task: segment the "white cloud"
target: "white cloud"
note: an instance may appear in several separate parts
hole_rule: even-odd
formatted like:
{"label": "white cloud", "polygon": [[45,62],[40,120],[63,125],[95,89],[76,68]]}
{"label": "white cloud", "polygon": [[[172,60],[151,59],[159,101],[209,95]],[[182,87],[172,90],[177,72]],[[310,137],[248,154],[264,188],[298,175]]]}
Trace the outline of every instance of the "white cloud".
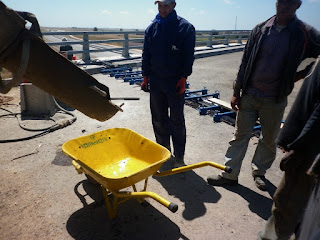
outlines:
{"label": "white cloud", "polygon": [[205,11],[203,10],[199,10],[195,8],[190,8],[190,13],[191,13],[195,15],[204,15],[205,13]]}
{"label": "white cloud", "polygon": [[108,10],[103,10],[102,13],[106,15],[112,15],[112,13]]}
{"label": "white cloud", "polygon": [[148,13],[152,15],[156,15],[157,14],[155,10],[151,9],[150,10],[149,8]]}
{"label": "white cloud", "polygon": [[225,3],[229,5],[231,5],[235,3],[229,0],[224,0]]}
{"label": "white cloud", "polygon": [[126,11],[120,11],[120,14],[123,15],[129,15],[130,13]]}

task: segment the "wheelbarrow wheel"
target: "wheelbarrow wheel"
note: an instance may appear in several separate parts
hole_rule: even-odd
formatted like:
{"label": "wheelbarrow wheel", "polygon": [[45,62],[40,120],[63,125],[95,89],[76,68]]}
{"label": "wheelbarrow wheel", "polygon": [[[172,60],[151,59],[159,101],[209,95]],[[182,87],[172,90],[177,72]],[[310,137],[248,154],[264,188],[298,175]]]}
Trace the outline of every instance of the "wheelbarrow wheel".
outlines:
{"label": "wheelbarrow wheel", "polygon": [[85,174],[85,175],[89,181],[91,183],[97,185],[99,185],[99,183],[93,178],[89,175]]}

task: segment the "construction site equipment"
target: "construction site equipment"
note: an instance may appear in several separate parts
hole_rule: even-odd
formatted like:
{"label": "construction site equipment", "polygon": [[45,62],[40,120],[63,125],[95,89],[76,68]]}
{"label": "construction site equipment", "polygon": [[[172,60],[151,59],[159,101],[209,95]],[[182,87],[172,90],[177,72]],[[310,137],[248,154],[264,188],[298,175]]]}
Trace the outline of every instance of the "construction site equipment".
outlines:
{"label": "construction site equipment", "polygon": [[[118,205],[130,199],[134,198],[141,202],[146,198],[150,197],[166,207],[173,212],[177,212],[178,206],[155,193],[146,191],[148,180],[151,175],[161,177],[179,173],[206,166],[214,167],[227,172],[231,172],[231,168],[223,165],[208,161],[177,168],[162,172],[158,172],[163,163],[170,159],[171,155],[170,151],[158,144],[129,129],[121,128],[114,128],[105,130],[88,135],[73,139],[63,144],[62,151],[73,159],[73,164],[78,173],[84,173],[101,185],[110,218],[115,218]],[[144,187],[142,191],[137,191],[135,184],[144,180]],[[122,190],[131,186],[133,187],[133,192]]]}
{"label": "construction site equipment", "polygon": [[[200,115],[208,115],[212,116],[214,123],[222,122],[222,121],[234,126],[236,119],[236,112],[232,108],[230,103],[221,100],[219,91],[215,91],[213,94],[208,94],[208,88],[204,88],[199,90],[187,91],[185,94],[186,104],[198,110]],[[261,126],[259,120],[258,120],[255,125],[253,129],[252,135],[259,137],[261,132]]]}
{"label": "construction site equipment", "polygon": [[129,72],[119,73],[118,73],[113,76],[117,79],[120,78],[124,79],[122,78],[128,77],[132,77],[137,76],[142,74],[142,71],[127,71]]}
{"label": "construction site equipment", "polygon": [[[209,97],[212,97],[219,98],[220,93],[217,91],[214,93],[210,94],[206,93],[209,91],[205,88],[201,90],[190,91],[186,91],[185,94],[185,100],[191,100],[197,102],[203,101],[203,99],[205,99]],[[197,93],[201,93],[202,94],[197,94]]]}
{"label": "construction site equipment", "polygon": [[104,69],[100,72],[104,74],[109,74],[110,77],[114,77],[116,79],[121,79],[125,82],[129,82],[130,85],[132,85],[136,83],[140,83],[143,81],[142,72],[143,71],[133,71],[131,67],[124,67],[120,68],[108,69]]}
{"label": "construction site equipment", "polygon": [[121,68],[116,68],[106,69],[102,69],[101,72],[103,74],[112,74],[113,77],[115,73],[119,72],[128,71],[126,70],[131,71],[132,71],[132,68],[123,67]]}
{"label": "construction site equipment", "polygon": [[[142,71],[140,70],[133,71],[131,67],[120,67],[122,68],[105,69],[101,70],[101,73],[104,74],[109,74],[110,77],[114,77],[116,79],[123,79],[124,82],[129,82],[130,85],[132,85],[136,84],[141,85],[141,84],[143,81]],[[190,84],[187,80],[185,88],[188,89],[190,86]]]}
{"label": "construction site equipment", "polygon": [[130,80],[126,80],[130,82],[128,83],[131,85],[137,84],[135,83],[140,83],[140,85],[143,81],[143,78],[142,77],[139,77],[135,78],[131,78]]}
{"label": "construction site equipment", "polygon": [[20,83],[20,88],[21,112],[22,116],[27,115],[37,115],[44,116],[42,115],[52,116],[56,113],[56,109],[54,100],[53,96],[50,95],[39,88],[35,86],[31,83],[22,83],[21,85]]}
{"label": "construction site equipment", "polygon": [[230,104],[223,101],[219,99],[220,95],[220,91],[216,91],[213,93],[208,93],[209,90],[206,88],[198,90],[188,91],[185,93],[186,104],[191,106],[195,108],[199,111],[200,115],[205,115],[210,114],[213,118],[214,122],[220,122],[224,120],[228,119],[228,123],[234,124],[236,115],[235,111],[232,108]]}
{"label": "construction site equipment", "polygon": [[186,97],[187,96],[191,96],[189,95],[194,94],[201,93],[203,95],[208,94],[208,89],[204,88],[200,90],[197,90],[189,91],[185,92]]}
{"label": "construction site equipment", "polygon": [[107,120],[116,114],[121,108],[117,106],[110,101],[110,96],[108,87],[100,83],[94,78],[79,68],[70,61],[49,47],[42,39],[25,28],[25,20],[20,17],[14,10],[7,8],[0,0],[0,19],[1,25],[0,32],[1,36],[0,41],[0,65],[15,74],[11,81],[0,81],[0,92],[5,93],[9,92],[11,88],[19,83],[22,79],[26,79],[44,91],[57,98],[73,108],[77,109],[89,117],[102,121]]}

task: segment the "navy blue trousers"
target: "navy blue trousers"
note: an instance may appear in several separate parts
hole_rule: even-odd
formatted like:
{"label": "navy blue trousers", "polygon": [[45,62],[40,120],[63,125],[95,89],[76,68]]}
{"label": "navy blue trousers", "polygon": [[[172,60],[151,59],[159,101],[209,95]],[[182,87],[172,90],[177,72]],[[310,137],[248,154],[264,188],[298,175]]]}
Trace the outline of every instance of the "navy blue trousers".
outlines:
{"label": "navy blue trousers", "polygon": [[150,106],[152,118],[152,122],[155,135],[157,143],[171,150],[170,143],[170,137],[172,137],[173,148],[174,150],[174,155],[177,157],[183,157],[185,152],[186,136],[186,131],[184,115],[184,94],[178,95],[176,93],[176,81],[168,81],[164,82],[157,79],[152,78],[150,82]]}

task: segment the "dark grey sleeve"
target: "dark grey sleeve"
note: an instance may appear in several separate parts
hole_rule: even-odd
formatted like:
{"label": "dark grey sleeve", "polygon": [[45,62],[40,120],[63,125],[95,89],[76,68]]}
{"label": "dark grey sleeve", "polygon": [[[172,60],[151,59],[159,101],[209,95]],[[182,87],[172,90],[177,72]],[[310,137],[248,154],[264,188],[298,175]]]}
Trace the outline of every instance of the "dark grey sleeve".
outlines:
{"label": "dark grey sleeve", "polygon": [[283,127],[279,134],[277,140],[277,144],[287,150],[307,147],[311,144],[319,144],[320,128],[320,58],[318,58],[314,66],[302,85],[293,105],[290,111]]}

